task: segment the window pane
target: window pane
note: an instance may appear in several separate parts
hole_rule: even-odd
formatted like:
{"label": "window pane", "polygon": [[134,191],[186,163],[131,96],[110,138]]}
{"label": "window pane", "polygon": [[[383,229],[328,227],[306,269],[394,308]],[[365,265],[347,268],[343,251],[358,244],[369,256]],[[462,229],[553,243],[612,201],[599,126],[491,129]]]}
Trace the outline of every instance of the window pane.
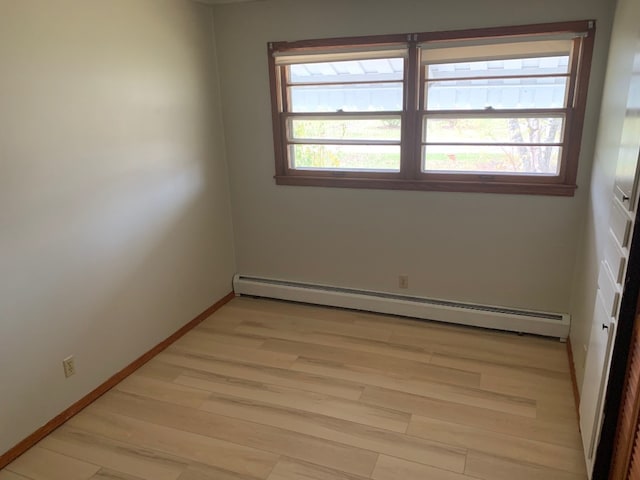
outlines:
{"label": "window pane", "polygon": [[[569,74],[569,55],[560,56],[531,58],[518,58],[503,60],[491,60],[432,64],[427,66],[427,77],[431,80],[451,78],[487,77],[506,76],[515,76]],[[491,47],[487,47],[489,55]]]}
{"label": "window pane", "polygon": [[290,145],[290,162],[291,168],[317,170],[341,170],[360,171],[364,170],[399,171],[400,167],[400,146],[344,145]]}
{"label": "window pane", "polygon": [[497,109],[511,109],[564,108],[568,81],[567,77],[548,77],[546,78],[532,78],[481,80],[438,81],[426,83],[425,97],[427,110],[464,110],[483,109],[490,107]]}
{"label": "window pane", "polygon": [[289,83],[320,83],[335,82],[342,83],[360,81],[385,81],[402,80],[404,73],[404,58],[392,58],[388,59],[356,60],[315,63],[295,64],[289,66]]}
{"label": "window pane", "polygon": [[561,151],[561,147],[514,147],[495,145],[497,146],[454,146],[428,145],[423,148],[423,171],[432,172],[515,174],[538,175],[557,175]]}
{"label": "window pane", "polygon": [[384,111],[401,111],[403,104],[403,88],[402,83],[388,83],[384,84],[354,84],[318,86],[289,87],[290,111],[297,113],[334,112],[340,111],[349,112]]}
{"label": "window pane", "polygon": [[477,118],[424,118],[423,141],[433,143],[561,143],[563,131],[563,117],[491,118]]}
{"label": "window pane", "polygon": [[289,139],[317,139],[340,140],[361,140],[400,141],[401,135],[401,121],[399,116],[379,119],[289,119]]}

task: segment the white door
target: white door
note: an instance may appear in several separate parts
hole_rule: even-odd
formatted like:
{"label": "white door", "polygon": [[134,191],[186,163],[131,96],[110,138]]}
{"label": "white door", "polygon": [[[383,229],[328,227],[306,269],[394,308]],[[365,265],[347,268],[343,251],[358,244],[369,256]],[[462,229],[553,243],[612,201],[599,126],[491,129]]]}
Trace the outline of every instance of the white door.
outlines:
{"label": "white door", "polygon": [[591,472],[594,460],[594,453],[600,431],[604,388],[608,376],[605,368],[609,363],[612,340],[614,334],[615,324],[605,303],[601,290],[599,289],[596,298],[596,302],[594,310],[594,320],[589,343],[585,367],[585,372],[580,407],[580,427],[585,453],[585,457],[589,472]]}

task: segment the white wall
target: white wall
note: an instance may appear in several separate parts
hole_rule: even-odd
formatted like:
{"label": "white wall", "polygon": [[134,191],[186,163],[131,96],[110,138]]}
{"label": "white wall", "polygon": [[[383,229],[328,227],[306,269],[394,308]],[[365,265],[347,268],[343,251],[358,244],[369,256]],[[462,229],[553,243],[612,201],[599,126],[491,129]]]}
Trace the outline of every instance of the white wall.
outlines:
{"label": "white wall", "polygon": [[640,14],[640,2],[636,0],[619,0],[611,41],[611,53],[608,61],[606,81],[604,90],[591,185],[591,193],[586,214],[584,229],[582,233],[572,301],[573,322],[571,334],[578,385],[582,385],[586,353],[584,346],[588,344],[592,326],[593,311],[597,286],[597,275],[603,256],[612,201],[617,161],[636,45],[638,28],[637,21]]}
{"label": "white wall", "polygon": [[[230,172],[238,269],[239,273],[396,292],[398,274],[409,274],[411,284],[408,293],[464,301],[565,312],[570,310],[571,285],[582,216],[587,201],[592,156],[613,6],[611,0],[540,0],[536,1],[418,0],[268,0],[259,2],[215,7],[214,16],[222,86],[227,150]],[[575,198],[449,193],[362,190],[275,186],[266,45],[267,41],[456,29],[586,19],[598,19],[598,31],[578,183],[580,187]]]}
{"label": "white wall", "polygon": [[[8,449],[229,292],[235,270],[229,196],[209,7],[182,0],[0,0],[0,454]],[[65,381],[60,361],[69,354],[76,355],[77,375]]]}

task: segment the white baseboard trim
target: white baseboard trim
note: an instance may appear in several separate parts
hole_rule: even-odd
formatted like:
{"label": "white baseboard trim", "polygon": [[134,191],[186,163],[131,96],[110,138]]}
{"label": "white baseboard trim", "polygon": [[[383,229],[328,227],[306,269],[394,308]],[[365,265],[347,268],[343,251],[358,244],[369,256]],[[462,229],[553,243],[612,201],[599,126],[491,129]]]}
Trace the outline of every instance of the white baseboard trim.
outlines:
{"label": "white baseboard trim", "polygon": [[535,311],[494,306],[463,303],[447,300],[436,299],[320,285],[242,275],[235,275],[233,282],[235,294],[263,297],[395,315],[508,331],[554,337],[564,340],[569,336],[570,316],[566,314]]}

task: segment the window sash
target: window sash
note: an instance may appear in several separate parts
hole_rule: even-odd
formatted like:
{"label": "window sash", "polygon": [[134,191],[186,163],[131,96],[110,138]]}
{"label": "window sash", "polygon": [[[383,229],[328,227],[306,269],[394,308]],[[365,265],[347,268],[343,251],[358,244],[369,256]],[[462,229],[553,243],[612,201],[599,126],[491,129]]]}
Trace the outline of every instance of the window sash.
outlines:
{"label": "window sash", "polygon": [[[403,147],[402,138],[403,112],[393,112],[371,113],[367,112],[347,113],[336,113],[332,112],[323,114],[301,114],[291,113],[282,115],[283,128],[286,135],[286,141],[285,145],[287,158],[287,164],[290,171],[311,172],[326,175],[342,175],[355,174],[359,175],[365,172],[370,175],[399,175],[400,171]],[[366,147],[399,147],[399,159],[398,168],[377,168],[373,166],[348,167],[346,166],[333,168],[329,167],[293,167],[295,160],[294,156],[295,146],[319,146],[325,146],[329,149],[343,147],[347,148],[354,147],[362,147],[363,154],[367,156]],[[354,120],[358,121],[365,120],[400,120],[400,139],[343,138],[335,138],[330,136],[304,137],[296,138],[293,133],[293,125],[294,120],[328,120],[345,121]]]}
{"label": "window sash", "polygon": [[[543,40],[537,39],[533,41],[524,37],[514,42],[512,38],[501,38],[492,43],[492,39],[454,40],[445,43],[446,47],[442,48],[443,42],[424,43],[420,45],[420,72],[418,98],[418,105],[421,112],[419,122],[419,146],[414,149],[415,160],[419,165],[418,178],[425,180],[510,183],[565,183],[568,167],[573,113],[571,107],[572,102],[575,97],[576,79],[578,72],[576,55],[580,50],[582,34],[564,34],[564,38],[552,38],[548,36]],[[499,118],[537,115],[554,117],[560,116],[564,119],[562,129],[562,142],[551,144],[544,143],[540,146],[560,147],[557,173],[540,175],[533,173],[501,172],[481,172],[469,170],[450,171],[426,169],[426,147],[434,144],[423,139],[423,131],[427,118],[465,118],[479,116],[487,118]],[[508,54],[520,59],[525,56],[537,58],[546,56],[569,55],[568,73],[562,75],[553,73],[554,77],[566,76],[568,80],[565,95],[563,108],[552,109],[546,108],[508,109],[473,109],[427,110],[427,83],[441,81],[451,81],[451,79],[428,79],[428,69],[430,64],[500,60],[512,59]],[[543,78],[541,75],[524,75],[504,76],[512,79]],[[475,142],[444,143],[444,145],[476,145],[482,149],[482,144]],[[463,80],[496,80],[496,77],[478,75],[478,78],[463,78]],[[479,55],[487,46],[491,46],[491,55]],[[489,145],[511,147],[511,143],[497,143]],[[513,146],[526,146],[514,142]]]}
{"label": "window sash", "polygon": [[[522,181],[529,182],[528,177],[534,178],[536,182],[545,182],[554,183],[563,181],[563,176],[566,170],[565,154],[569,146],[570,137],[568,133],[568,128],[570,112],[566,109],[524,109],[526,110],[464,111],[444,111],[436,112],[430,111],[421,113],[420,132],[420,145],[419,149],[420,176],[424,178],[455,178],[468,181],[492,181],[501,182]],[[443,146],[458,147],[473,146],[481,150],[485,148],[517,148],[538,147],[559,148],[558,168],[555,173],[533,172],[523,172],[495,171],[487,172],[459,169],[461,170],[430,169],[426,168],[426,149],[430,146]],[[535,142],[531,141],[515,142],[499,141],[493,142],[471,141],[432,141],[425,137],[426,122],[430,119],[492,119],[537,118],[541,119],[552,118],[561,119],[560,141],[547,141]]]}

